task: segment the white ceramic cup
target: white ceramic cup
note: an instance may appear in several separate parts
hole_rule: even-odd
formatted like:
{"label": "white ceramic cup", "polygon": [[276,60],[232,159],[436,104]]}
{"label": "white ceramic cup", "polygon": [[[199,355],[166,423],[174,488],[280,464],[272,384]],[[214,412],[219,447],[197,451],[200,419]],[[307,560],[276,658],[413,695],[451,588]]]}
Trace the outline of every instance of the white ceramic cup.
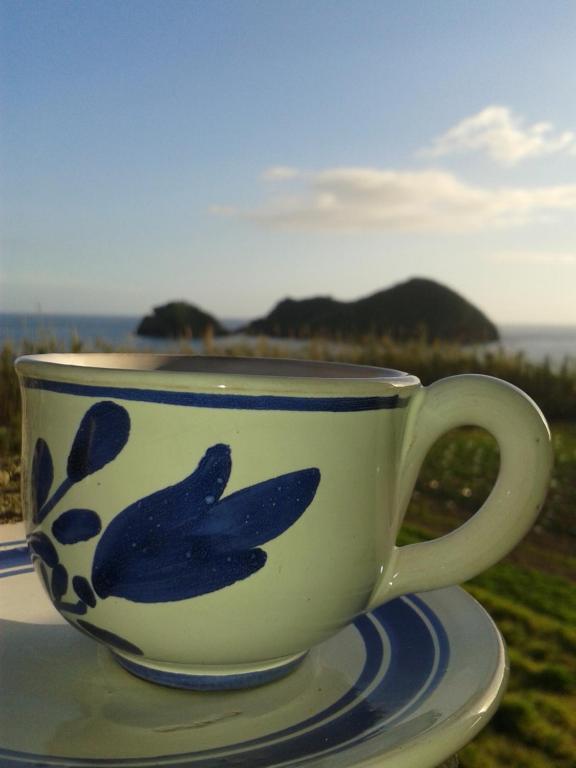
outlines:
{"label": "white ceramic cup", "polygon": [[[54,605],[72,625],[110,647],[118,661],[130,671],[152,681],[188,688],[233,688],[259,684],[287,673],[314,646],[337,632],[359,614],[402,594],[442,587],[464,581],[501,559],[528,532],[544,500],[551,466],[550,434],[540,410],[525,394],[503,381],[479,375],[452,376],[425,389],[413,375],[373,367],[300,361],[131,354],[56,354],[21,357],[16,364],[23,394],[23,492],[27,537],[35,566]],[[500,445],[501,467],[495,486],[482,508],[456,531],[433,541],[397,548],[394,543],[427,449],[447,430],[463,425],[486,427]]]}

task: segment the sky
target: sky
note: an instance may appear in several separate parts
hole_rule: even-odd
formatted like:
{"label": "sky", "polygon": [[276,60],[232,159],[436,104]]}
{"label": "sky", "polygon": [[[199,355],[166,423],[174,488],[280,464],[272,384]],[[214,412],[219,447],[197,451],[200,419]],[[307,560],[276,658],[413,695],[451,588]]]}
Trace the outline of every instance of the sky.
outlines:
{"label": "sky", "polygon": [[220,317],[250,318],[267,313],[279,299],[327,295],[350,301],[418,275],[437,280],[461,293],[498,323],[576,324],[576,4],[570,0],[441,0],[0,0],[0,311],[140,315],[169,300],[184,299]]}

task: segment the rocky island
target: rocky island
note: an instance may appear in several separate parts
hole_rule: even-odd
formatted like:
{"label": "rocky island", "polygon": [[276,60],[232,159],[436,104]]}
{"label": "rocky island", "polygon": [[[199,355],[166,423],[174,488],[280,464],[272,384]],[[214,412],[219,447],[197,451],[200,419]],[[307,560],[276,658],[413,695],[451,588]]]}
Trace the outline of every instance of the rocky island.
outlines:
{"label": "rocky island", "polygon": [[176,339],[183,338],[201,338],[209,331],[215,335],[225,335],[227,331],[216,318],[193,305],[183,301],[175,301],[154,308],[152,314],[144,317],[139,324],[136,333],[141,336],[168,338]]}
{"label": "rocky island", "polygon": [[[298,299],[287,298],[281,301],[264,317],[255,320],[237,331],[245,334],[285,338],[304,339],[313,337],[347,341],[367,336],[387,336],[399,341],[415,339],[430,341],[439,340],[465,344],[480,343],[499,340],[498,330],[483,312],[453,290],[433,280],[422,278],[415,278],[353,301],[345,302],[326,296]],[[137,329],[137,335],[176,339],[183,338],[202,338],[207,332],[217,336],[227,335],[228,331],[218,319],[192,304],[182,301],[174,301],[154,308],[153,313],[143,318]]]}
{"label": "rocky island", "polygon": [[278,303],[267,316],[253,321],[242,331],[251,334],[262,334],[275,337],[301,338],[318,337],[347,340],[369,335],[388,336],[398,340],[421,339],[429,341],[440,340],[462,343],[482,343],[499,339],[498,329],[483,312],[453,290],[432,280],[421,278],[413,279],[351,302],[339,301],[329,297],[320,297],[298,300],[288,298]]}

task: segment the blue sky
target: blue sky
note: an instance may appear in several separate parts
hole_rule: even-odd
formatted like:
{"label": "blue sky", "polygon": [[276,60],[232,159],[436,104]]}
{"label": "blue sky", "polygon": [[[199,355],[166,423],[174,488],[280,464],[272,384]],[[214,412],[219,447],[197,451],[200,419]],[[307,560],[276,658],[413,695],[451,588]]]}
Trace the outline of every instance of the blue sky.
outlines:
{"label": "blue sky", "polygon": [[361,0],[0,0],[1,218],[0,309],[5,311],[140,314],[169,299],[184,298],[222,317],[251,317],[267,312],[279,298],[322,294],[350,300],[416,275],[438,279],[464,294],[499,323],[576,323],[576,5],[571,1]]}

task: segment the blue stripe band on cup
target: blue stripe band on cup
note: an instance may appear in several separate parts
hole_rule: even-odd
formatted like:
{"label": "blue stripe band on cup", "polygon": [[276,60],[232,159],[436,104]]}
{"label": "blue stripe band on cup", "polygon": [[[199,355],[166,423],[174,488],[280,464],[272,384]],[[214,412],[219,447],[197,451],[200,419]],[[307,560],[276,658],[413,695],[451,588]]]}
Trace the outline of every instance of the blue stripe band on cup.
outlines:
{"label": "blue stripe band on cup", "polygon": [[274,411],[319,412],[353,412],[403,408],[407,401],[397,395],[353,397],[320,397],[216,394],[158,390],[79,384],[65,382],[26,378],[23,383],[26,388],[78,396],[110,398],[124,400],[203,408]]}

